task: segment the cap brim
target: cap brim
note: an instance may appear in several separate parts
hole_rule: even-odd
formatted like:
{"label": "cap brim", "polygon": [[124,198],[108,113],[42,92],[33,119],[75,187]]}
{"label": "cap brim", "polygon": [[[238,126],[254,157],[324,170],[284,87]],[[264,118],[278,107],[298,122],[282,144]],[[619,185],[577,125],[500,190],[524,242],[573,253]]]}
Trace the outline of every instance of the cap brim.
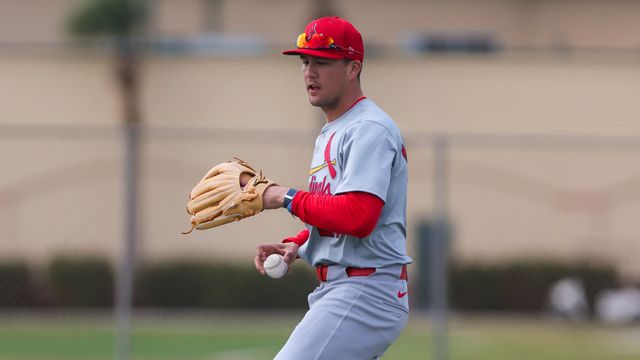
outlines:
{"label": "cap brim", "polygon": [[283,51],[282,54],[287,55],[306,55],[324,58],[335,59],[340,59],[345,58],[344,54],[339,51],[331,50],[307,49],[295,49],[291,50]]}

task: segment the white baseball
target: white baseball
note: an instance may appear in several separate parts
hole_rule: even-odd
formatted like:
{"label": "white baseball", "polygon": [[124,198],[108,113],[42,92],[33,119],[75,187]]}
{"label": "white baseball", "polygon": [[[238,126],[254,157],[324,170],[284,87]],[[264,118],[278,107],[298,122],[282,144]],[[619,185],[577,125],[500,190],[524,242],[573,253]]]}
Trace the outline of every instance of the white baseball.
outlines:
{"label": "white baseball", "polygon": [[284,260],[282,255],[276,254],[272,254],[267,257],[263,265],[266,272],[271,278],[275,278],[277,279],[283,277],[287,273],[288,269],[288,265]]}

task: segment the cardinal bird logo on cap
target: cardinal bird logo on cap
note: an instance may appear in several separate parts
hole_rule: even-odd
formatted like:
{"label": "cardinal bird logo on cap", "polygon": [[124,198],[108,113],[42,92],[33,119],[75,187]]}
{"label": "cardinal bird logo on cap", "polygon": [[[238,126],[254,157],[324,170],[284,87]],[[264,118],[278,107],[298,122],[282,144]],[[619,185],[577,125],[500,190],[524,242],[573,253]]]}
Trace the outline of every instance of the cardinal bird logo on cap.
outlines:
{"label": "cardinal bird logo on cap", "polygon": [[334,40],[331,36],[327,36],[321,33],[317,33],[316,26],[317,28],[317,23],[314,23],[313,27],[308,33],[304,32],[299,35],[295,45],[299,48],[304,48],[319,49],[334,48]]}

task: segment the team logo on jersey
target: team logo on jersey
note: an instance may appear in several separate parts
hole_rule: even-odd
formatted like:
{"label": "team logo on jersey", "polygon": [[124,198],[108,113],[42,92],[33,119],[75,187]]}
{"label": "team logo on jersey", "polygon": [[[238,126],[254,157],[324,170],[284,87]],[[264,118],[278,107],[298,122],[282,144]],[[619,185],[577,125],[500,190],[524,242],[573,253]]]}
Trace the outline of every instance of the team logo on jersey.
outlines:
{"label": "team logo on jersey", "polygon": [[[338,163],[336,159],[331,160],[331,143],[335,134],[335,131],[330,137],[324,151],[324,163],[311,169],[309,173],[311,177],[309,184],[309,191],[313,193],[318,193],[329,196],[332,195],[331,186],[331,182],[327,180],[327,175],[324,176],[321,182],[317,180],[314,174],[323,169],[328,168],[331,179],[335,179],[337,172],[334,166]],[[339,234],[334,233],[324,229],[318,228],[319,235],[325,237],[339,237]]]}
{"label": "team logo on jersey", "polygon": [[311,168],[309,172],[309,176],[310,176],[327,167],[330,175],[333,180],[337,176],[337,172],[335,168],[337,161],[336,159],[330,160],[331,147],[331,143],[335,134],[335,131],[329,139],[325,148],[324,153],[324,163],[318,166]]}
{"label": "team logo on jersey", "polygon": [[[326,162],[321,165],[311,168],[309,172],[309,175],[312,175],[323,169],[329,165]],[[335,159],[331,161],[331,165],[335,166],[336,165],[336,161]]]}
{"label": "team logo on jersey", "polygon": [[314,193],[320,193],[326,195],[332,195],[331,190],[331,183],[327,181],[327,177],[325,176],[322,181],[323,182],[320,182],[316,180],[316,176],[312,176],[309,185],[309,192]]}
{"label": "team logo on jersey", "polygon": [[329,139],[325,148],[324,154],[325,162],[327,165],[330,174],[332,179],[334,179],[335,178],[337,174],[336,170],[334,166],[336,160],[330,160],[330,153],[331,143],[335,135],[335,131]]}
{"label": "team logo on jersey", "polygon": [[406,149],[404,144],[402,144],[401,152],[403,157],[406,159],[404,160],[408,162],[408,159]]}

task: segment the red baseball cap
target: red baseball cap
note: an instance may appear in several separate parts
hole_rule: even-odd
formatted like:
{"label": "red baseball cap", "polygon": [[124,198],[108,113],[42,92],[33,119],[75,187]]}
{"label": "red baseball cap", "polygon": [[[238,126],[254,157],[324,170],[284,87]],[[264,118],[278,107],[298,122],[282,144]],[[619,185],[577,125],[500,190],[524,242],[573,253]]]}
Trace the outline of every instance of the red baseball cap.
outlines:
{"label": "red baseball cap", "polygon": [[304,32],[298,36],[296,43],[296,49],[284,51],[283,54],[288,55],[298,55],[303,54],[325,58],[338,59],[344,58],[349,59],[363,61],[364,55],[364,46],[360,32],[349,22],[339,17],[324,17],[312,21],[307,25]]}

